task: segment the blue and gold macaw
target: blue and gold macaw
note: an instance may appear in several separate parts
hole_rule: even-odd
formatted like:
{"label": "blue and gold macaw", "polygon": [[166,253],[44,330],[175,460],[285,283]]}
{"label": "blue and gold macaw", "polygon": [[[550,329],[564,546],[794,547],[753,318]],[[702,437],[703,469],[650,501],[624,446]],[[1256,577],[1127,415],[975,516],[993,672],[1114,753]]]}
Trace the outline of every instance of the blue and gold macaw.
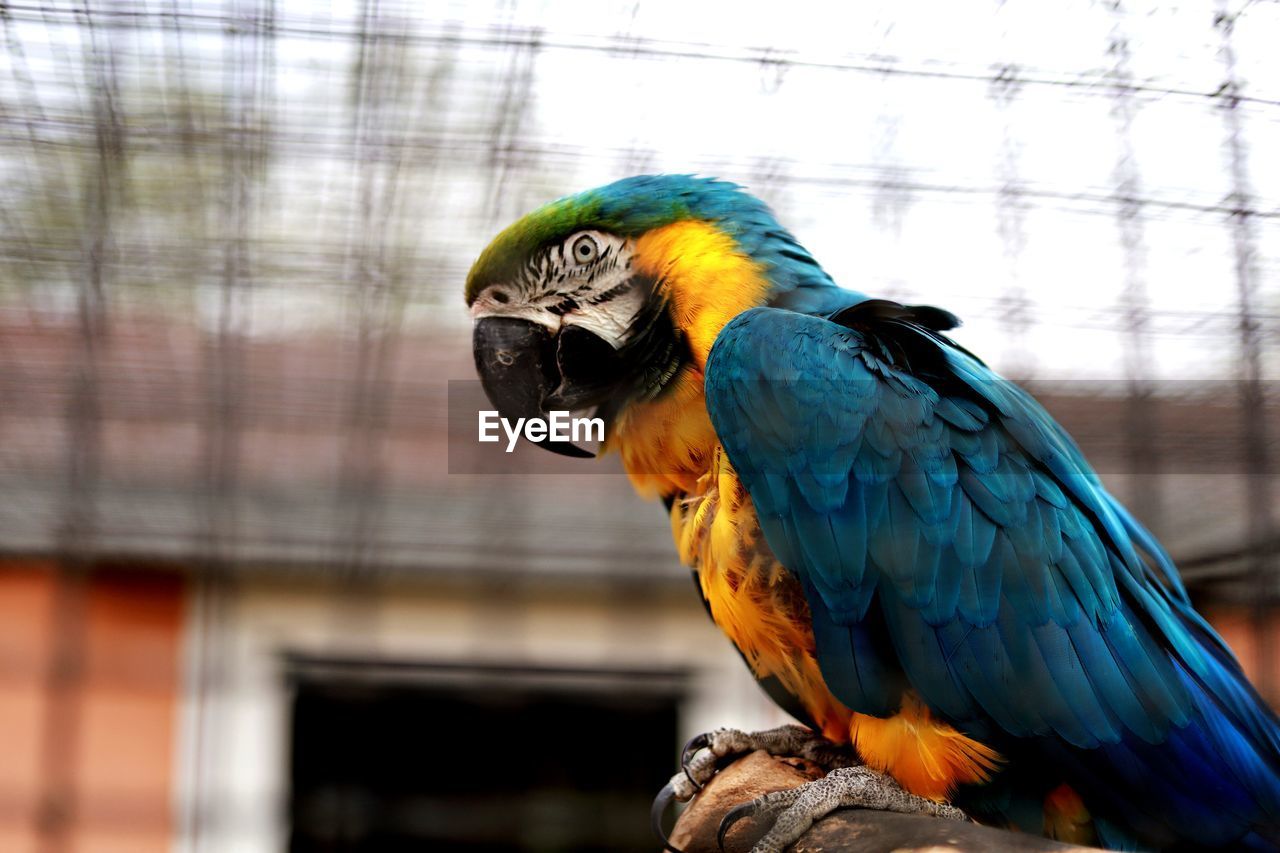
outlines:
{"label": "blue and gold macaw", "polygon": [[[493,404],[508,418],[592,409],[609,423],[604,449],[618,454],[636,490],[666,502],[680,558],[691,567],[708,610],[773,697],[828,742],[851,745],[863,767],[886,775],[896,808],[952,816],[939,802],[949,801],[982,820],[1115,847],[1272,848],[1280,844],[1280,727],[1225,644],[1193,608],[1167,552],[1104,488],[1071,439],[1030,395],[998,376],[944,334],[959,321],[941,309],[897,304],[840,288],[762,203],[730,183],[684,176],[641,176],[549,203],[506,229],[481,253],[467,280],[477,368]],[[755,803],[751,811],[782,809],[762,849],[782,849],[808,825],[792,801]],[[721,732],[696,743],[721,753],[760,744]],[[814,785],[866,786],[839,770]],[[583,456],[572,444],[550,442],[552,450]],[[692,762],[704,779],[714,764]]]}

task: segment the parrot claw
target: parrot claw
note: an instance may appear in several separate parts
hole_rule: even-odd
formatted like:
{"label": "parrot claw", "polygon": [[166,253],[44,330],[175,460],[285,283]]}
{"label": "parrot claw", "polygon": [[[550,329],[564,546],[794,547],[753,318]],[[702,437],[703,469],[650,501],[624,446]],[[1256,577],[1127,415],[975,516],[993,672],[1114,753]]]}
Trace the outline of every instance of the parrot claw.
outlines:
{"label": "parrot claw", "polygon": [[695,736],[688,741],[681,752],[681,767],[688,782],[694,790],[689,796],[701,790],[724,761],[759,749],[771,755],[804,758],[828,771],[857,763],[850,749],[832,742],[815,732],[800,725],[785,725],[773,729],[749,733],[729,728],[722,728]]}
{"label": "parrot claw", "polygon": [[695,787],[697,791],[701,791],[703,786],[694,776],[691,766],[694,758],[699,751],[711,745],[711,734],[703,733],[694,736],[687,741],[681,752],[681,766],[690,783]]}
{"label": "parrot claw", "polygon": [[717,844],[720,851],[725,851],[725,838],[734,825],[744,818],[753,817],[763,809],[761,802],[762,797],[738,805],[726,812],[719,825],[717,832]]}
{"label": "parrot claw", "polygon": [[671,844],[662,826],[663,818],[667,809],[673,801],[677,799],[674,781],[667,784],[659,791],[652,804],[650,817],[652,831],[662,843],[664,851],[671,853],[683,853],[685,852]]}
{"label": "parrot claw", "polygon": [[970,820],[964,812],[948,804],[935,802],[909,793],[890,777],[862,766],[836,768],[824,778],[790,789],[769,793],[735,807],[725,814],[718,829],[717,839],[722,851],[726,834],[742,819],[759,815],[774,815],[771,827],[752,849],[752,853],[780,853],[795,842],[816,822],[838,808],[857,807],[965,821]]}
{"label": "parrot claw", "polygon": [[850,751],[827,740],[817,733],[798,725],[787,725],[750,734],[736,729],[723,728],[697,735],[690,739],[681,750],[680,769],[657,795],[651,809],[651,826],[665,849],[678,852],[669,842],[662,828],[662,819],[672,802],[687,802],[695,796],[717,772],[722,761],[759,749],[776,756],[795,756],[805,758],[827,770],[848,766],[854,761]]}
{"label": "parrot claw", "polygon": [[709,752],[697,756],[672,777],[656,796],[651,807],[651,826],[656,837],[662,842],[664,849],[676,853],[684,853],[671,844],[661,826],[666,811],[673,802],[687,802],[702,789],[704,783],[713,776],[716,770],[714,754]]}

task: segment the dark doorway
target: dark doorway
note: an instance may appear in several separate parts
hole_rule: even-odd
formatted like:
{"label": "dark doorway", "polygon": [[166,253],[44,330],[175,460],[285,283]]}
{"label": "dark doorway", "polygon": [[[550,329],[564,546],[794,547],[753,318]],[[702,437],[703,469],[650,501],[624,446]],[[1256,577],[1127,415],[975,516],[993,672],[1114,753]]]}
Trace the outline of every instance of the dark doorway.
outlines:
{"label": "dark doorway", "polygon": [[446,850],[461,851],[653,851],[655,842],[648,829],[648,807],[655,792],[672,774],[681,679],[670,673],[622,673],[321,662],[291,660],[294,687],[291,768],[291,850],[295,853]]}

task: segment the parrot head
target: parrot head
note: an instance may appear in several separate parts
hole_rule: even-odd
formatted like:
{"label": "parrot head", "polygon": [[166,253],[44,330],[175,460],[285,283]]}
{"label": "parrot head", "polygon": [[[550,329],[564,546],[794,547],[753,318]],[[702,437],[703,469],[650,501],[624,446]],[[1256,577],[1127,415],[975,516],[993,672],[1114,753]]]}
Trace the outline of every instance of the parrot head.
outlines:
{"label": "parrot head", "polygon": [[[659,398],[691,375],[700,376],[715,335],[734,316],[783,292],[811,285],[832,286],[829,278],[760,201],[729,182],[687,176],[637,176],[554,201],[530,213],[500,233],[475,261],[466,281],[466,298],[474,323],[473,345],[476,367],[487,396],[503,418],[545,417],[550,411],[592,411],[608,423],[634,404]],[[594,455],[570,443],[545,441],[542,447],[571,456]]]}

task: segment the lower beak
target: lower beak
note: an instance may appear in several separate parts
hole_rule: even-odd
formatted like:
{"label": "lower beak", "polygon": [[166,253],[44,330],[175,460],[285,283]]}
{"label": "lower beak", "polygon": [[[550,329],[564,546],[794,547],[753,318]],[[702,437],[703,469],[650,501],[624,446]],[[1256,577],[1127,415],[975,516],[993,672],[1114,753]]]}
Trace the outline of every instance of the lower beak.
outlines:
{"label": "lower beak", "polygon": [[[557,337],[546,327],[521,319],[506,317],[487,317],[476,321],[473,337],[473,348],[477,371],[486,395],[496,408],[500,417],[510,419],[544,418],[548,413],[548,402],[555,402],[555,393],[563,384],[557,361]],[[566,441],[547,440],[537,443],[540,447],[569,457],[590,458],[596,454]]]}

